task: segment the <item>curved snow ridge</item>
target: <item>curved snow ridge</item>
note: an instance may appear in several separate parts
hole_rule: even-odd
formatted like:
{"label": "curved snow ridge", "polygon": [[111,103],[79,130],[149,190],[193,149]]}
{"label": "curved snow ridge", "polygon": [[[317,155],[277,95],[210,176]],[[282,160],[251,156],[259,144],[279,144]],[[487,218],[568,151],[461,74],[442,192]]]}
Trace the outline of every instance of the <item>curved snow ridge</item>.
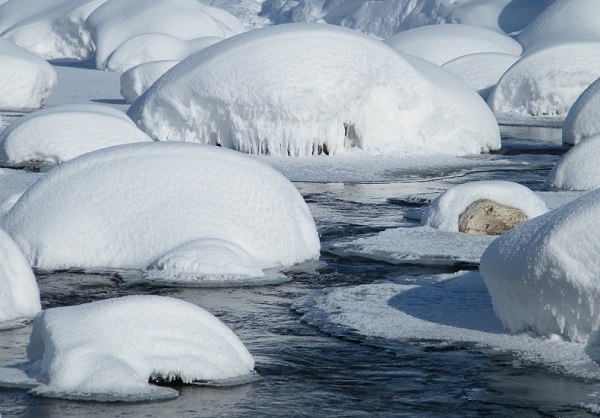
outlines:
{"label": "curved snow ridge", "polygon": [[549,174],[546,180],[546,186],[551,188],[571,190],[593,190],[600,187],[600,168],[597,162],[600,155],[600,131],[599,133],[583,140],[576,146],[570,149],[555,165]]}
{"label": "curved snow ridge", "polygon": [[120,94],[128,103],[132,103],[148,89],[159,78],[171,68],[181,61],[176,60],[167,60],[163,61],[156,61],[148,62],[134,66],[123,73],[120,78]]}
{"label": "curved snow ridge", "polygon": [[259,29],[224,40],[193,55],[168,71],[130,107],[128,114],[142,130],[159,141],[188,141],[212,144],[254,154],[303,156],[321,154],[340,154],[349,149],[359,149],[372,154],[408,154],[437,152],[455,155],[479,153],[500,147],[498,127],[489,109],[476,93],[453,75],[429,63],[419,62],[413,57],[403,57],[382,43],[358,32],[329,25],[309,24],[292,24]]}
{"label": "curved snow ridge", "polygon": [[600,78],[599,78],[591,84],[586,89],[577,99],[571,108],[564,121],[562,132],[563,143],[567,144],[576,145],[581,140],[600,132],[600,118],[597,117],[600,112]]}

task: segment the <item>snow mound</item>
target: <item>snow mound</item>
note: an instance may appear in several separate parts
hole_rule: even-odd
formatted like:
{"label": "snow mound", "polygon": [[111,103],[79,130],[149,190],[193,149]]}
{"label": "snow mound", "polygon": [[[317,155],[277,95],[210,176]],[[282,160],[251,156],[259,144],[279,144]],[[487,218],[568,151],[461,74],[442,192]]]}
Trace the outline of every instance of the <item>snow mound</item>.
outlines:
{"label": "snow mound", "polygon": [[[254,360],[241,341],[228,327],[207,311],[193,304],[173,298],[154,296],[130,296],[68,307],[54,308],[43,311],[36,316],[27,351],[30,364],[26,365],[28,373],[38,385],[31,392],[39,395],[72,399],[82,399],[106,401],[135,401],[178,397],[178,391],[149,384],[148,380],[171,381],[179,378],[185,383],[222,380],[237,378],[242,379],[253,373]],[[0,369],[0,378],[6,369]]]}
{"label": "snow mound", "polygon": [[107,147],[137,142],[148,142],[152,141],[145,133],[139,130],[123,112],[104,105],[94,104],[80,104],[58,106],[37,111],[20,118],[9,125],[5,130],[0,133],[0,160],[17,164],[32,162],[43,162],[51,164],[59,164],[83,154]]}
{"label": "snow mound", "polygon": [[277,171],[245,155],[216,147],[185,143],[139,143],[108,148],[83,155],[51,170],[28,190],[0,222],[22,249],[31,264],[43,268],[56,269],[76,267],[130,268],[143,269],[180,245],[199,239],[210,238],[228,241],[242,248],[252,256],[261,268],[288,266],[310,259],[318,259],[320,245],[313,219],[307,206],[295,187]]}
{"label": "snow mound", "polygon": [[372,154],[400,154],[432,152],[461,155],[478,153],[500,147],[498,127],[489,109],[475,92],[451,74],[428,62],[407,56],[403,57],[382,43],[358,32],[329,25],[309,24],[293,24],[258,29],[220,42],[197,53],[172,68],[132,104],[127,114],[151,137],[163,141],[189,141],[215,144],[252,154],[289,155],[339,154],[348,149],[360,149]]}
{"label": "snow mound", "polygon": [[47,98],[57,83],[57,74],[50,64],[28,51],[0,37],[0,109],[7,110],[28,109],[39,108],[43,100]]}
{"label": "snow mound", "polygon": [[8,234],[0,229],[0,329],[11,327],[23,322],[34,317],[41,309],[39,292],[36,279],[27,261],[18,246]]}
{"label": "snow mound", "polygon": [[517,40],[522,44],[527,53],[540,50],[561,43],[584,41],[600,41],[600,29],[597,18],[600,13],[600,3],[595,0],[557,0],[541,13],[517,36]]}
{"label": "snow mound", "polygon": [[600,240],[596,225],[600,216],[600,190],[595,190],[570,203],[523,224],[495,240],[483,254],[480,269],[492,298],[495,313],[505,326],[512,332],[532,331],[540,335],[558,334],[574,342],[599,344],[600,313],[598,309],[600,305],[600,266],[597,255],[600,250]]}
{"label": "snow mound", "polygon": [[[95,61],[98,69],[107,69],[107,61],[113,52],[128,41],[140,35],[155,33],[163,34],[186,41],[204,37],[214,37],[225,38],[241,32],[244,28],[240,21],[235,26],[231,23],[238,20],[223,10],[217,12],[214,8],[210,8],[195,0],[108,0],[94,11],[85,21],[96,47]],[[152,43],[155,38],[141,38],[145,48],[152,48]],[[131,51],[131,46],[140,46],[138,40],[125,49],[119,56],[126,59],[123,55]],[[115,58],[114,67],[118,68],[121,61]],[[226,15],[225,21],[219,19]]]}
{"label": "snow mound", "polygon": [[459,232],[458,217],[473,203],[482,199],[488,199],[504,205],[519,209],[530,219],[547,212],[546,204],[530,189],[516,183],[505,181],[478,181],[458,185],[449,189],[437,198],[426,208],[421,221],[421,225],[426,225],[442,231]]}
{"label": "snow mound", "polygon": [[443,68],[454,74],[473,88],[486,100],[492,90],[502,76],[520,57],[515,55],[500,53],[476,53],[459,57],[447,62],[442,65]]}
{"label": "snow mound", "polygon": [[488,98],[488,103],[493,112],[499,114],[543,116],[547,115],[564,117],[581,93],[600,76],[600,42],[580,42],[574,43],[557,45],[526,55],[517,62],[506,72]]}
{"label": "snow mound", "polygon": [[600,115],[600,78],[598,78],[578,97],[565,118],[562,130],[563,143],[574,145],[580,141],[596,133],[600,132],[600,118],[597,116]]}
{"label": "snow mound", "polygon": [[120,78],[120,93],[128,103],[132,103],[152,85],[159,78],[167,71],[180,62],[169,60],[167,61],[154,61],[134,66],[123,73]]}
{"label": "snow mound", "polygon": [[546,186],[553,188],[571,190],[593,190],[600,187],[600,167],[597,162],[600,156],[600,132],[584,140],[570,150],[555,164],[546,181]]}
{"label": "snow mound", "polygon": [[445,25],[433,25],[420,27],[401,32],[383,41],[396,51],[410,54],[432,62],[437,65],[441,65],[458,57],[470,54],[488,52],[509,54],[518,56],[523,52],[520,44],[509,37],[485,28],[461,24],[449,24]]}

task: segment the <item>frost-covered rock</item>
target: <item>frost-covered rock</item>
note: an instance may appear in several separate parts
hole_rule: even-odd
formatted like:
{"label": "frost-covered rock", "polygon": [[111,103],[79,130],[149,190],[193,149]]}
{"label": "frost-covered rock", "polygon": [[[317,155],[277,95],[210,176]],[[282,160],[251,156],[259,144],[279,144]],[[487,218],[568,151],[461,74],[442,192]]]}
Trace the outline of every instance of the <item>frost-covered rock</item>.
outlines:
{"label": "frost-covered rock", "polygon": [[582,141],[576,146],[572,148],[555,164],[546,181],[547,186],[553,188],[571,190],[593,190],[600,187],[600,168],[598,161],[600,158],[600,132]]}
{"label": "frost-covered rock", "polygon": [[149,142],[153,141],[146,134],[138,129],[124,113],[108,106],[96,104],[79,104],[58,106],[36,111],[16,120],[0,133],[0,161],[21,164],[31,162],[43,162],[51,164],[58,164],[83,154],[107,147],[137,142]]}
{"label": "frost-covered rock", "polygon": [[258,29],[220,42],[195,54],[174,67],[149,88],[129,109],[128,114],[139,127],[155,139],[163,141],[189,141],[215,144],[253,154],[288,155],[339,154],[348,149],[358,148],[373,154],[397,154],[435,152],[457,155],[473,154],[500,147],[498,127],[489,109],[476,93],[456,77],[432,64],[407,55],[403,57],[384,44],[363,34],[331,25],[295,24]]}
{"label": "frost-covered rock", "polygon": [[527,222],[495,240],[487,249],[481,259],[481,272],[491,295],[495,313],[505,326],[512,332],[532,331],[541,335],[558,334],[572,341],[595,344],[599,343],[600,311],[600,276],[598,220],[600,216],[600,190],[595,190],[570,203]]}
{"label": "frost-covered rock", "polygon": [[0,222],[22,249],[31,264],[38,267],[54,269],[73,267],[144,268],[181,245],[195,240],[208,238],[228,241],[242,248],[251,255],[261,268],[288,266],[310,259],[318,259],[320,245],[314,222],[307,206],[295,187],[278,172],[248,156],[220,148],[186,143],[139,143],[108,148],[80,156],[51,170],[28,190]]}
{"label": "frost-covered rock", "polygon": [[444,231],[459,232],[459,216],[473,203],[482,199],[488,199],[520,210],[530,219],[540,215],[547,211],[545,203],[532,191],[526,187],[515,183],[504,181],[480,181],[462,184],[449,189],[433,201],[426,209],[421,220],[421,224]]}
{"label": "frost-covered rock", "polygon": [[568,113],[572,105],[583,91],[600,76],[600,42],[579,42],[552,46],[524,56],[504,74],[488,98],[488,104],[493,111],[498,114],[542,116],[547,115],[563,117]]}
{"label": "frost-covered rock", "polygon": [[33,318],[41,309],[39,292],[36,279],[27,261],[19,248],[9,235],[0,229],[0,329],[13,326],[20,322]]}
{"label": "frost-covered rock", "polygon": [[168,61],[158,61],[148,62],[138,65],[129,69],[122,74],[120,78],[120,93],[128,103],[132,103],[152,85],[159,78],[167,71],[181,61],[167,60]]}
{"label": "frost-covered rock", "polygon": [[490,235],[494,236],[501,235],[529,219],[520,209],[498,203],[489,199],[480,199],[469,205],[465,211],[459,215],[459,232],[474,235]]}
{"label": "frost-covered rock", "polygon": [[502,76],[520,57],[515,55],[500,53],[476,53],[458,57],[443,64],[442,67],[455,75],[467,83],[480,94],[485,101],[492,90],[496,85]]}
{"label": "frost-covered rock", "polygon": [[580,141],[596,133],[600,132],[600,78],[599,78],[589,86],[577,99],[566,116],[562,129],[562,135],[563,143],[574,145]]}
{"label": "frost-covered rock", "polygon": [[[179,393],[171,388],[158,387],[148,383],[149,379],[171,381],[180,378],[185,384],[197,381],[216,381],[235,378],[243,379],[253,372],[254,360],[238,337],[221,321],[205,310],[191,303],[172,298],[156,296],[130,296],[75,306],[47,309],[36,316],[26,353],[31,363],[28,374],[40,384],[31,391],[35,394],[73,399],[87,399],[111,401],[118,400],[137,401],[176,397]],[[4,370],[0,369],[0,379]]]}
{"label": "frost-covered rock", "polygon": [[448,24],[446,25],[433,25],[420,27],[401,32],[383,41],[398,52],[404,52],[424,59],[436,64],[441,65],[458,57],[470,54],[481,53],[501,53],[519,56],[523,52],[520,44],[511,38],[488,29],[480,27],[461,24]]}
{"label": "frost-covered rock", "polygon": [[57,83],[57,75],[52,66],[32,53],[0,37],[0,109],[8,110],[13,109],[28,109],[39,108],[43,100],[47,98]]}

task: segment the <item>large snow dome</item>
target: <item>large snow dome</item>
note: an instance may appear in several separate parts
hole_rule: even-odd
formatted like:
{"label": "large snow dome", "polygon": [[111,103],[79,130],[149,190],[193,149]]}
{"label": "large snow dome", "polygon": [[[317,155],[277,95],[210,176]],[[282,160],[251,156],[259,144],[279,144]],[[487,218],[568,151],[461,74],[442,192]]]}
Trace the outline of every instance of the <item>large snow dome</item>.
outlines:
{"label": "large snow dome", "polygon": [[152,85],[156,80],[180,61],[170,60],[159,61],[147,62],[133,67],[124,72],[120,78],[120,94],[128,103],[132,103]]}
{"label": "large snow dome", "polygon": [[472,154],[500,147],[499,134],[495,119],[481,98],[464,83],[439,67],[413,57],[403,57],[384,44],[358,32],[334,26],[315,24],[296,24],[275,26],[256,30],[222,41],[195,54],[171,69],[131,106],[127,114],[153,138],[164,141],[190,141],[215,144],[249,153],[279,155],[339,154],[350,148],[358,148],[376,154],[439,152],[457,155]]}
{"label": "large snow dome", "polygon": [[562,129],[562,135],[563,143],[574,145],[580,141],[596,133],[600,132],[600,78],[599,78],[589,86],[577,99],[571,108],[565,119]]}
{"label": "large snow dome", "polygon": [[572,148],[555,164],[546,181],[546,185],[552,188],[572,190],[593,190],[600,187],[600,168],[598,161],[600,158],[600,132],[582,141],[576,146]]}
{"label": "large snow dome", "polygon": [[538,334],[549,336],[556,333],[572,341],[596,344],[600,342],[600,280],[600,276],[598,220],[600,216],[600,190],[595,190],[574,201],[523,224],[494,241],[483,254],[480,269],[492,298],[495,314],[511,332],[533,331]]}
{"label": "large snow dome", "polygon": [[50,171],[26,192],[0,222],[5,229],[15,240],[33,266],[52,269],[75,267],[145,268],[168,252],[185,243],[204,238],[220,239],[239,246],[252,256],[261,268],[287,266],[318,257],[320,245],[313,219],[307,206],[295,187],[277,171],[245,155],[215,147],[184,143],[140,143],[108,148],[80,156]]}

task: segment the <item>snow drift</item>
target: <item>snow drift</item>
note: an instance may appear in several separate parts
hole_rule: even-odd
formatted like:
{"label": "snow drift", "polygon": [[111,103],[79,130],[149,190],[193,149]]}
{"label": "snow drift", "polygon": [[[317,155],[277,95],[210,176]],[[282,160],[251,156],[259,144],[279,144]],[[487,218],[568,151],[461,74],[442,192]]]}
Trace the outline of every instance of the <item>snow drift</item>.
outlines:
{"label": "snow drift", "polygon": [[555,164],[546,181],[546,185],[552,188],[572,190],[593,190],[600,187],[600,166],[597,164],[600,157],[600,132],[584,140],[570,150]]}
{"label": "snow drift", "polygon": [[577,99],[571,108],[564,121],[562,132],[563,143],[574,145],[580,141],[596,133],[600,132],[600,97],[600,78],[599,78],[589,86]]}
{"label": "snow drift", "polygon": [[180,62],[169,60],[167,61],[156,61],[144,63],[131,68],[124,72],[120,78],[120,93],[127,103],[132,103],[142,94],[159,78],[167,71]]}

